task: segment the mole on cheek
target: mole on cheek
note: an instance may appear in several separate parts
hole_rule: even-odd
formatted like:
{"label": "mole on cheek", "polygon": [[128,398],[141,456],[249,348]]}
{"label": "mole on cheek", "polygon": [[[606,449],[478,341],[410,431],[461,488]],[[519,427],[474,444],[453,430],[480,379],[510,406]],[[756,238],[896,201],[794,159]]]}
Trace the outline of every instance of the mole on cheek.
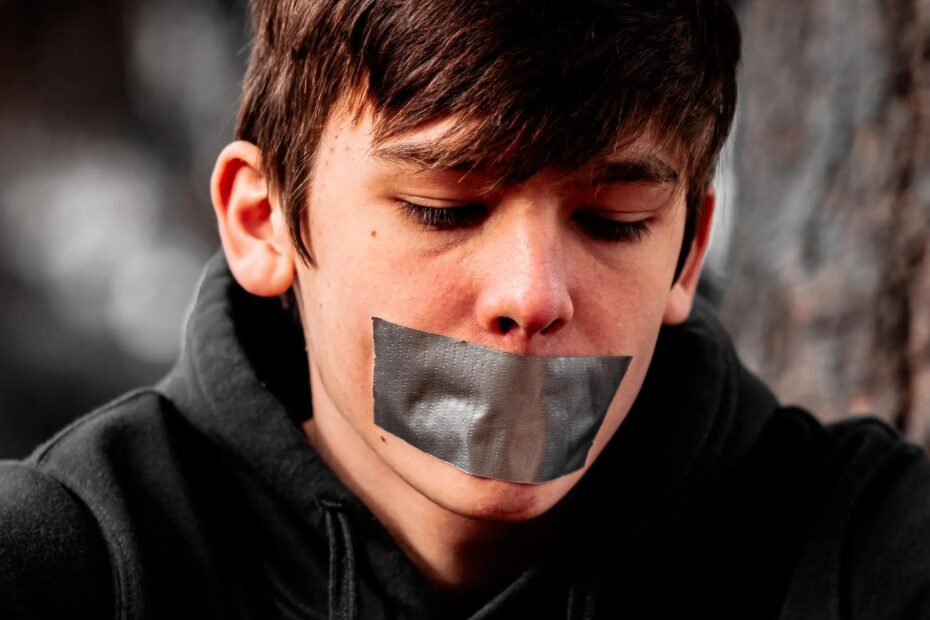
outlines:
{"label": "mole on cheek", "polygon": [[377,231],[376,230],[372,230],[370,234],[371,238],[375,239],[377,235]]}

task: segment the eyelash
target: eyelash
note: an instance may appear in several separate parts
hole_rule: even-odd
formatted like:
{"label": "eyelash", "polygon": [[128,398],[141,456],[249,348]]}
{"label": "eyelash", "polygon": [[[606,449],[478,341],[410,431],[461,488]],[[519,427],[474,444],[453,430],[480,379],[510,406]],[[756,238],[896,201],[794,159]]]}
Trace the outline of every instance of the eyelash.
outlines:
{"label": "eyelash", "polygon": [[[456,207],[437,208],[420,205],[406,201],[399,201],[405,213],[419,225],[434,230],[451,230],[472,227],[482,222],[487,216],[486,206],[479,204],[469,204]],[[596,239],[611,242],[635,242],[640,240],[649,232],[649,223],[643,220],[630,222],[618,221],[596,215],[589,212],[580,211],[573,216],[586,233]]]}
{"label": "eyelash", "polygon": [[476,203],[453,207],[440,208],[423,206],[405,201],[401,201],[401,206],[408,216],[421,226],[436,230],[449,230],[474,226],[480,223],[487,215],[487,211],[484,206]]}
{"label": "eyelash", "polygon": [[644,220],[628,222],[614,220],[586,212],[576,212],[575,218],[589,235],[597,239],[610,242],[638,242],[649,232],[649,222]]}

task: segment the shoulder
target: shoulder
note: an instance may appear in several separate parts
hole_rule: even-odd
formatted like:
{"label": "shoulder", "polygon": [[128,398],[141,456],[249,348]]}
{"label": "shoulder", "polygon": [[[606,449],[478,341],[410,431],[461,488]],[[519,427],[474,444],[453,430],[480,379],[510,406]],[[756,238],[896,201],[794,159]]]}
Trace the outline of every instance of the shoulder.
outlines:
{"label": "shoulder", "polygon": [[813,482],[818,482],[839,492],[854,492],[856,496],[869,481],[887,466],[889,459],[916,462],[927,459],[919,448],[903,440],[896,431],[884,422],[875,417],[856,417],[832,424],[825,424],[803,409],[796,407],[784,407],[777,410],[767,421],[755,449],[766,463],[781,470],[816,478]]}
{"label": "shoulder", "polygon": [[[796,568],[788,601],[788,609],[818,609],[822,617],[833,617],[844,609],[859,618],[897,618],[930,617],[930,461],[920,448],[903,440],[894,429],[876,418],[855,418],[838,423],[823,425],[801,409],[783,411],[781,419],[771,421],[777,426],[782,449],[796,452],[805,464],[795,472],[816,492],[812,498],[817,505],[800,561]],[[817,593],[832,592],[833,596],[823,600]]]}
{"label": "shoulder", "polygon": [[[8,576],[0,578],[0,617],[6,618],[4,605],[33,605],[33,596],[46,603],[58,601],[59,597],[48,597],[49,588],[60,582],[80,584],[90,593],[103,589],[115,608],[129,609],[140,599],[144,566],[139,526],[160,507],[166,506],[179,494],[182,461],[193,453],[194,433],[166,397],[151,388],[132,391],[73,422],[33,452],[23,463],[5,463],[0,470],[0,531],[0,568]],[[32,564],[41,579],[18,567]],[[15,578],[20,585],[15,587],[2,581]],[[11,592],[9,602],[3,599],[3,591]],[[79,569],[91,561],[93,570]],[[31,584],[27,592],[22,585]],[[81,579],[73,578],[76,570]]]}
{"label": "shoulder", "polygon": [[73,422],[35,450],[26,462],[55,478],[75,493],[85,498],[93,510],[96,500],[109,500],[119,497],[117,487],[123,487],[130,483],[135,486],[153,474],[168,473],[176,463],[179,452],[185,452],[178,446],[194,435],[190,426],[162,393],[150,388],[143,388],[128,393]]}
{"label": "shoulder", "polygon": [[134,435],[151,433],[153,426],[161,425],[164,414],[171,407],[170,403],[163,395],[151,388],[141,388],[127,393],[83,416],[61,430],[34,451],[28,460],[37,465],[53,462],[66,456],[73,451],[83,451],[92,446],[101,447],[114,439],[122,441],[131,440]]}
{"label": "shoulder", "polygon": [[127,498],[126,492],[161,474],[168,474],[175,464],[174,446],[189,435],[188,426],[176,412],[168,399],[153,389],[143,388],[128,393],[73,422],[35,450],[26,462],[55,479],[85,501],[101,522],[105,531],[110,523],[118,522],[121,505]]}
{"label": "shoulder", "polygon": [[0,462],[0,618],[37,618],[79,614],[83,616],[108,617],[110,568],[105,543],[95,521],[81,501],[54,479],[33,466],[17,462]]}
{"label": "shoulder", "polygon": [[192,459],[200,457],[203,439],[177,410],[171,400],[153,388],[142,388],[126,394],[74,422],[35,450],[25,462],[57,481],[71,492],[82,499],[100,523],[106,538],[112,543],[131,540],[133,516],[164,500],[166,494],[176,494],[182,486],[183,471],[190,468]]}
{"label": "shoulder", "polygon": [[870,436],[858,442],[884,443],[883,454],[870,466],[855,467],[848,475],[864,477],[864,483],[857,486],[855,505],[849,514],[845,544],[848,596],[852,606],[862,618],[905,618],[930,617],[930,460],[919,448],[902,440],[887,426],[884,430],[889,437],[879,439],[876,435],[880,432],[875,423],[868,433],[860,429],[859,434]]}

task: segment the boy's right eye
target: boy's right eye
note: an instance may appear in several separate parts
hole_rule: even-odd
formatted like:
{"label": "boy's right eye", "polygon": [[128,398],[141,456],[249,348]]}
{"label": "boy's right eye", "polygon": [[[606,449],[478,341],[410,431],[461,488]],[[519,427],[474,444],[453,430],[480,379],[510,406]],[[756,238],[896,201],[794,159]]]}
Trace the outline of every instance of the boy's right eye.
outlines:
{"label": "boy's right eye", "polygon": [[443,207],[430,207],[401,200],[400,205],[405,214],[418,224],[426,228],[437,230],[449,230],[472,227],[478,225],[487,217],[488,211],[485,205],[474,203],[459,206]]}

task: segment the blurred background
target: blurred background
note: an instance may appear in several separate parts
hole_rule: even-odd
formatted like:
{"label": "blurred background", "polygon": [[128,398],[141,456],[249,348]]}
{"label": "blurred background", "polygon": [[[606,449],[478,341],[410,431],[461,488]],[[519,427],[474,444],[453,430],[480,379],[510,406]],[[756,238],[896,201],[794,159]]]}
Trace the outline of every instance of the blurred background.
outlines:
{"label": "blurred background", "polygon": [[[203,262],[218,248],[207,184],[216,154],[231,138],[248,41],[245,0],[0,0],[0,321],[0,458],[20,458],[68,421],[131,388],[157,381],[179,352],[181,324]],[[918,444],[930,445],[930,7],[927,0],[745,0],[734,2],[744,29],[744,62],[738,125],[725,152],[717,183],[721,198],[706,284],[745,361],[787,402],[803,404],[826,421],[866,412],[885,418]]]}

